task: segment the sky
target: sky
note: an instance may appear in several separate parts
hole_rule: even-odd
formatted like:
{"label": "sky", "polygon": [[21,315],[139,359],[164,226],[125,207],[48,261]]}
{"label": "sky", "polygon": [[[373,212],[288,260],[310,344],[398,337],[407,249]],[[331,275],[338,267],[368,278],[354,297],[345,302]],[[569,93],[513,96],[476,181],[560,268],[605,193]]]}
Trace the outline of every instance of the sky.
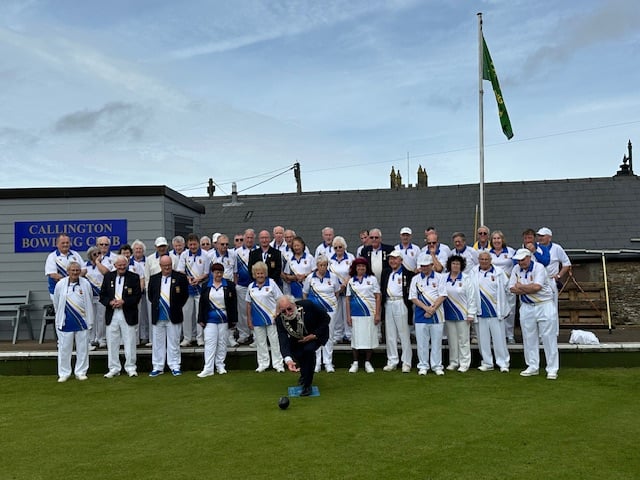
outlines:
{"label": "sky", "polygon": [[205,196],[209,177],[216,181],[216,196],[229,194],[234,181],[241,195],[296,191],[292,165],[300,162],[303,191],[389,188],[390,168],[400,169],[404,183],[415,184],[418,166],[426,168],[430,186],[478,183],[479,177],[478,12],[483,14],[483,32],[499,78],[515,136],[509,142],[502,133],[490,83],[484,82],[485,182],[614,176],[630,141],[640,143],[640,11],[635,0],[482,0],[474,2],[454,0],[129,0],[1,0],[0,5],[0,188],[130,185],[166,185],[188,196]]}

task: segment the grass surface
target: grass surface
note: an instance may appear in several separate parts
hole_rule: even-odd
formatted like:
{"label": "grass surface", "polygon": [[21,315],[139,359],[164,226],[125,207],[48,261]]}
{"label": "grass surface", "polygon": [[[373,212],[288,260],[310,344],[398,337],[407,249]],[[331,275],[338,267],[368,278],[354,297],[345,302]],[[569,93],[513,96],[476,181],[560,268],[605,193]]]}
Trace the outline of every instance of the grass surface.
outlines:
{"label": "grass surface", "polygon": [[61,385],[51,376],[0,377],[0,425],[1,479],[251,479],[258,478],[387,479],[594,478],[637,479],[640,471],[638,401],[640,390],[640,368],[621,369],[561,369],[558,381],[492,372],[447,373],[445,377],[405,375],[398,372],[348,375],[344,370],[315,376],[321,397],[292,399],[289,410],[278,410],[277,401],[296,380],[295,375],[233,371],[227,375],[198,379],[193,371],[176,378],[172,376],[104,379],[94,374],[84,383],[73,379]]}

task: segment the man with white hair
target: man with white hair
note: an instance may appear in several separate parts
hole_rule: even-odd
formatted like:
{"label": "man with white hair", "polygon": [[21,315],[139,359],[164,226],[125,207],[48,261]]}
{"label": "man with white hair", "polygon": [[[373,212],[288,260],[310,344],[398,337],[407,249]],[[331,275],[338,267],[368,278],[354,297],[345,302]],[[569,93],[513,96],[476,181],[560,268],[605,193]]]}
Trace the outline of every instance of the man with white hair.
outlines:
{"label": "man with white hair", "polygon": [[139,275],[128,270],[128,262],[125,256],[117,255],[114,260],[115,271],[109,272],[105,275],[100,291],[100,302],[106,309],[105,314],[108,357],[108,371],[103,377],[112,378],[119,375],[122,367],[120,362],[119,353],[121,341],[124,347],[125,359],[125,370],[130,377],[137,377],[136,356],[136,330],[138,323],[138,306],[142,293]]}
{"label": "man with white hair", "polygon": [[532,254],[527,248],[520,248],[513,257],[518,263],[513,270],[509,282],[510,291],[520,297],[520,321],[523,339],[524,355],[527,368],[519,374],[526,377],[538,375],[539,371],[539,338],[542,339],[546,362],[547,379],[553,380],[557,379],[559,364],[559,356],[555,328],[557,320],[551,283],[545,268],[541,263],[532,261]]}
{"label": "man with white hair", "polygon": [[381,230],[377,228],[372,228],[369,233],[370,244],[363,248],[360,256],[367,259],[378,282],[381,281],[382,270],[390,267],[388,259],[390,253],[394,251],[394,247],[393,246],[382,243],[382,235]]}
{"label": "man with white hair", "polygon": [[323,255],[327,258],[331,258],[335,252],[332,245],[333,239],[335,235],[333,227],[324,227],[322,230],[322,234],[323,242],[317,246],[314,256],[317,259],[321,255]]}
{"label": "man with white hair", "polygon": [[285,230],[283,226],[278,225],[274,227],[272,232],[273,236],[273,239],[270,244],[274,249],[280,250],[283,257],[287,249],[287,243],[284,238]]}
{"label": "man with white hair", "polygon": [[184,237],[180,236],[175,236],[172,240],[172,245],[173,249],[169,251],[169,254],[172,259],[173,265],[173,269],[177,269],[180,257],[185,248],[186,243]]}
{"label": "man with white hair", "polygon": [[71,243],[70,237],[63,233],[58,235],[56,242],[56,249],[48,255],[45,264],[45,275],[47,275],[49,292],[51,300],[53,301],[53,296],[56,283],[60,280],[68,276],[67,268],[70,261],[74,261],[81,265],[83,264],[83,260],[79,253],[70,249]]}
{"label": "man with white hair", "polygon": [[[548,248],[550,259],[549,263],[546,267],[546,271],[550,278],[554,296],[554,302],[557,313],[558,307],[558,284],[562,285],[562,278],[571,270],[571,262],[568,256],[562,247],[557,243],[552,242],[552,231],[547,227],[542,227],[537,232],[538,242],[543,246]],[[559,335],[559,318],[557,315],[556,335]]]}

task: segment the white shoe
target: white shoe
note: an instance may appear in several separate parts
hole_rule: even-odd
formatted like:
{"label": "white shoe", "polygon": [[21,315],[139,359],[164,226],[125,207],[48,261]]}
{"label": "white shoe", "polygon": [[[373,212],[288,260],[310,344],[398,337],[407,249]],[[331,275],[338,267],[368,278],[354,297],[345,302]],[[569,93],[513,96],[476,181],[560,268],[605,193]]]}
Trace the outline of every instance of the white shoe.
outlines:
{"label": "white shoe", "polygon": [[233,340],[230,339],[228,345],[228,347],[234,348],[239,346],[239,344],[235,339]]}
{"label": "white shoe", "polygon": [[328,373],[334,373],[335,371],[335,369],[333,365],[326,365],[325,367],[325,371]]}
{"label": "white shoe", "polygon": [[348,373],[357,373],[359,368],[358,363],[359,362],[353,362],[351,366],[348,371]]}
{"label": "white shoe", "polygon": [[368,373],[374,373],[375,371],[373,367],[369,361],[365,362],[365,372]]}
{"label": "white shoe", "polygon": [[483,364],[478,367],[478,370],[482,372],[486,372],[494,370],[494,367]]}
{"label": "white shoe", "polygon": [[396,370],[397,366],[397,365],[388,364],[383,367],[383,371],[389,372],[392,371]]}
{"label": "white shoe", "polygon": [[516,344],[515,338],[512,336],[507,338],[507,344],[512,345]]}
{"label": "white shoe", "polygon": [[128,376],[132,378],[134,377],[138,377],[138,375],[137,371],[130,371],[132,372],[128,372]]}
{"label": "white shoe", "polygon": [[500,372],[503,373],[509,373],[509,368],[507,367],[500,367]]}
{"label": "white shoe", "polygon": [[468,371],[468,367],[459,367],[457,372],[464,373]]}
{"label": "white shoe", "polygon": [[197,346],[202,347],[204,346],[204,341],[202,340],[198,340],[197,342]]}
{"label": "white shoe", "polygon": [[434,370],[434,371],[437,376],[443,376],[445,373],[443,369],[442,368],[438,368],[440,369]]}
{"label": "white shoe", "polygon": [[319,365],[315,367],[314,370],[315,373],[319,373],[321,370],[321,365],[320,367]]}
{"label": "white shoe", "polygon": [[530,367],[528,367],[528,368],[520,372],[520,376],[527,377],[531,376],[535,376],[539,374],[539,371]]}
{"label": "white shoe", "polygon": [[204,370],[197,374],[197,377],[202,378],[204,378],[215,375],[214,374],[214,372],[210,371],[206,371]]}
{"label": "white shoe", "polygon": [[189,347],[191,345],[191,341],[189,340],[182,340],[184,341],[180,342],[180,347]]}
{"label": "white shoe", "polygon": [[227,374],[227,370],[224,368],[219,368],[218,370],[217,368],[217,373],[221,375]]}
{"label": "white shoe", "polygon": [[285,371],[286,370],[282,367],[278,368],[276,368],[276,372],[280,373],[284,373]]}
{"label": "white shoe", "polygon": [[110,371],[105,374],[104,373],[104,378],[110,379],[120,375],[120,371],[116,370],[110,370]]}
{"label": "white shoe", "polygon": [[547,375],[547,379],[550,380],[556,380],[558,376],[557,373],[548,373]]}
{"label": "white shoe", "polygon": [[147,342],[145,345],[145,347],[152,347],[152,342]]}
{"label": "white shoe", "polygon": [[253,342],[249,344],[249,347],[252,348],[256,348],[256,344],[257,343]]}
{"label": "white shoe", "polygon": [[411,369],[411,366],[408,364],[403,364],[402,369],[402,373],[410,373]]}
{"label": "white shoe", "polygon": [[63,383],[67,381],[70,377],[71,376],[66,375],[64,376],[60,376],[57,381],[59,382],[57,383]]}
{"label": "white shoe", "polygon": [[426,370],[428,369],[419,369],[418,371],[418,375],[422,376],[426,376],[428,371]]}
{"label": "white shoe", "polygon": [[76,379],[80,381],[84,381],[88,380],[88,376],[84,374],[79,374],[81,375],[76,375]]}
{"label": "white shoe", "polygon": [[457,363],[451,363],[445,368],[448,370],[453,371],[459,368]]}
{"label": "white shoe", "polygon": [[255,371],[259,373],[261,373],[265,371],[266,371],[267,367],[258,367]]}
{"label": "white shoe", "polygon": [[90,344],[88,348],[90,352],[91,351],[95,351],[97,347],[95,346],[97,345],[91,344]]}

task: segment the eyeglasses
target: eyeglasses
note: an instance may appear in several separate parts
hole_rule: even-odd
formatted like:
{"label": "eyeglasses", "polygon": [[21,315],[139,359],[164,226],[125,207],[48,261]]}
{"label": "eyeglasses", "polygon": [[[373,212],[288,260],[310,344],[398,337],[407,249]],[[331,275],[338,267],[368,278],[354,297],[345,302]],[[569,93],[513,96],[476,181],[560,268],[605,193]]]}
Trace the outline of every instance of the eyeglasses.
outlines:
{"label": "eyeglasses", "polygon": [[97,245],[102,246],[109,246],[109,243],[100,243]]}
{"label": "eyeglasses", "polygon": [[227,243],[218,243],[218,245],[223,246],[227,246],[229,245],[228,241]]}
{"label": "eyeglasses", "polygon": [[488,232],[478,232],[478,235],[488,235]]}
{"label": "eyeglasses", "polygon": [[333,247],[335,249],[343,249],[344,247],[345,246],[338,245]]}
{"label": "eyeglasses", "polygon": [[201,243],[201,246],[211,246],[211,243]]}
{"label": "eyeglasses", "polygon": [[234,239],[235,244],[236,243],[239,243],[243,241],[243,239],[241,238],[238,238]]}
{"label": "eyeglasses", "polygon": [[381,237],[377,236],[371,236],[368,238],[373,239],[378,239]]}

